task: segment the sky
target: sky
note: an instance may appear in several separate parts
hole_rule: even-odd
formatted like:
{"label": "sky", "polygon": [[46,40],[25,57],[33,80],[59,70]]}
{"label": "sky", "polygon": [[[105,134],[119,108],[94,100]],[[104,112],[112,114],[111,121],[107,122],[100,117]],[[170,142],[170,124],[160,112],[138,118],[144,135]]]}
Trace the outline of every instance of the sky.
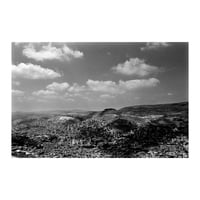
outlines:
{"label": "sky", "polygon": [[169,103],[188,101],[188,43],[153,42],[121,43],[58,43],[54,42],[50,43],[16,43],[12,42],[12,111],[25,111],[62,110],[71,110],[78,109],[85,110],[101,110],[107,108],[114,108],[118,109],[126,106]]}

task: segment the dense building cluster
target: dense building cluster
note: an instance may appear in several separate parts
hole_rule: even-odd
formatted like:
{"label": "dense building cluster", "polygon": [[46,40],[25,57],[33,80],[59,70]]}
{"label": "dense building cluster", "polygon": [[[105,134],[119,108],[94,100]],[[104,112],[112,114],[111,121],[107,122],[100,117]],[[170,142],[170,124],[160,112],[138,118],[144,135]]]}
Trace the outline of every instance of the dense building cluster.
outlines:
{"label": "dense building cluster", "polygon": [[[41,118],[37,118],[19,121],[14,123],[12,129],[12,155],[19,157],[143,157],[143,153],[148,157],[156,157],[158,150],[153,152],[154,154],[148,152],[147,149],[154,147],[158,148],[159,145],[166,144],[172,140],[175,141],[178,137],[182,136],[186,139],[181,142],[177,140],[178,146],[182,145],[183,148],[180,153],[177,149],[170,157],[177,157],[177,152],[180,157],[187,157],[188,155],[187,149],[188,127],[188,123],[187,118],[183,115],[177,115],[175,116],[168,115],[157,118],[150,118],[143,123],[137,123],[137,121],[131,121],[122,116],[108,120],[104,120],[104,118],[91,118],[81,121],[77,119],[74,123],[62,122],[55,123],[51,120]],[[166,157],[160,153],[158,157]]]}

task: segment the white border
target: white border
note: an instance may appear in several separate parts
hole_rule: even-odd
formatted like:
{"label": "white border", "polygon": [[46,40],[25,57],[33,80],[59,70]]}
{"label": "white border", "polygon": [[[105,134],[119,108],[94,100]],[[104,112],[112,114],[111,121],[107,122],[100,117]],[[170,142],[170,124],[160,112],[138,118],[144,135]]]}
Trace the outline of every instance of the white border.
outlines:
{"label": "white border", "polygon": [[[160,1],[156,0],[146,1],[142,0],[138,1],[100,1],[89,0],[79,1],[49,1],[41,0],[27,1],[23,0],[15,1],[8,0],[1,3],[1,84],[1,146],[1,199],[31,200],[40,199],[120,199],[152,199],[157,200],[182,199],[199,199],[197,180],[199,180],[199,126],[199,69],[199,23],[199,7],[196,1],[180,1],[176,0]],[[11,60],[11,42],[39,42],[43,41],[50,42],[81,42],[85,41],[96,42],[115,42],[123,41],[131,42],[154,41],[189,42],[189,78],[190,82],[189,86],[190,100],[189,98],[190,114],[190,159],[184,159],[15,159],[10,157],[11,101],[11,78],[10,74]]]}

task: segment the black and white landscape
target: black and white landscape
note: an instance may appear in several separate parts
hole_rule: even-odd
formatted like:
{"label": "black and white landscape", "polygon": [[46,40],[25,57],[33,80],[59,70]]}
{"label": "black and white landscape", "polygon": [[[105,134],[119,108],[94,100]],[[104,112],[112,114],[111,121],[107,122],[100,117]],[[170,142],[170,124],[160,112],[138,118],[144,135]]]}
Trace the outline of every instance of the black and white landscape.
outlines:
{"label": "black and white landscape", "polygon": [[73,158],[189,158],[188,146],[188,43],[148,42],[146,43],[12,43],[12,156],[16,157],[37,158],[63,158],[67,157]]}

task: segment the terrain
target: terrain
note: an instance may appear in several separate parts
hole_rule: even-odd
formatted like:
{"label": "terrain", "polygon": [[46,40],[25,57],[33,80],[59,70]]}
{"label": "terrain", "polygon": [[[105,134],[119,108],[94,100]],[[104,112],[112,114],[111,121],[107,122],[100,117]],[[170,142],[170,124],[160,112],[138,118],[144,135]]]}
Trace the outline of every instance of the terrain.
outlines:
{"label": "terrain", "polygon": [[66,157],[75,158],[154,158],[188,158],[188,102],[180,102],[182,103],[151,105],[145,105],[125,107],[118,110],[112,108],[108,108],[102,111],[83,111],[79,110],[65,111],[32,112],[28,113],[18,112],[12,113],[12,156],[17,157],[43,158],[48,157],[62,158]]}

